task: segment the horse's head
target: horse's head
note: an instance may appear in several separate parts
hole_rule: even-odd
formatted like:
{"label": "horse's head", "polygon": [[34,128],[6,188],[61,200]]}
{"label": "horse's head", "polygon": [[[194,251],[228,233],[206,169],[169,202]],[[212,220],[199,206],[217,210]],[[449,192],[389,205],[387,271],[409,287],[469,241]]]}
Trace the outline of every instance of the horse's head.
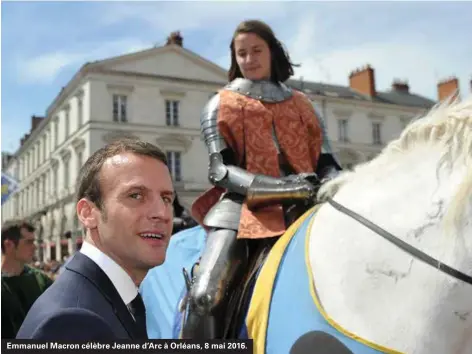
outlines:
{"label": "horse's head", "polygon": [[[319,211],[311,228],[310,249],[310,260],[321,301],[334,318],[353,331],[401,351],[423,353],[459,353],[465,345],[466,334],[472,338],[472,285],[437,269],[437,262],[432,266],[412,253],[398,247],[364,225],[326,203]],[[325,201],[331,198],[428,256],[468,276],[472,275],[472,96],[462,102],[448,102],[437,106],[425,115],[413,121],[396,140],[387,145],[377,157],[346,172],[322,187],[319,192],[319,200]]]}

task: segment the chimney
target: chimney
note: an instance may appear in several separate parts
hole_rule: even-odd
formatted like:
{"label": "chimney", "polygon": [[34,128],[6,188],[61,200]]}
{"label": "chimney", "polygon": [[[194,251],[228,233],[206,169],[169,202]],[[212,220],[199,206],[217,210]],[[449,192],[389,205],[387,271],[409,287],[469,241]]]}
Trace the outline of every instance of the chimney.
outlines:
{"label": "chimney", "polygon": [[13,159],[13,155],[10,154],[6,152],[2,152],[2,169],[5,169],[6,165]]}
{"label": "chimney", "polygon": [[26,142],[30,135],[30,133],[26,134],[22,137],[20,142],[20,146],[24,146],[22,145]]}
{"label": "chimney", "polygon": [[439,82],[437,86],[438,92],[438,100],[441,102],[449,98],[451,96],[453,100],[459,97],[459,82],[457,78],[456,77],[452,77],[450,78],[449,78]]}
{"label": "chimney", "polygon": [[358,69],[350,73],[349,80],[350,88],[362,94],[372,97],[376,95],[375,84],[375,78],[374,71],[369,64],[366,67]]}
{"label": "chimney", "polygon": [[392,86],[392,90],[396,92],[407,93],[409,93],[409,85],[407,81],[402,81],[397,79],[393,81]]}
{"label": "chimney", "polygon": [[174,33],[173,31],[167,39],[167,41],[166,45],[173,45],[171,44],[177,45],[182,47],[183,45],[183,38],[180,33],[180,31],[175,31]]}
{"label": "chimney", "polygon": [[44,117],[34,116],[34,114],[31,118],[31,132],[35,130],[39,125],[42,122],[43,118]]}

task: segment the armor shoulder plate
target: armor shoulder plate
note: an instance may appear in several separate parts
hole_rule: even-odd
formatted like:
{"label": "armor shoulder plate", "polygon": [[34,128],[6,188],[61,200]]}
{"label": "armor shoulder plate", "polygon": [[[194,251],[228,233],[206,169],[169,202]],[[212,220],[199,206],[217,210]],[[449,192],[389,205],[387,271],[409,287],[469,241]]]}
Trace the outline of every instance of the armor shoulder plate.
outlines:
{"label": "armor shoulder plate", "polygon": [[217,122],[220,103],[220,98],[219,94],[215,94],[207,103],[204,108],[202,112],[200,121],[201,125],[202,140],[204,141],[207,147],[210,154],[215,153],[219,153],[228,147],[223,137],[220,133],[218,129]]}
{"label": "armor shoulder plate", "polygon": [[276,84],[271,81],[266,80],[260,81],[254,81],[242,78],[237,78],[223,88],[226,90],[237,92],[243,95],[265,102],[272,103],[284,101],[290,98],[293,94],[292,89],[283,83]]}

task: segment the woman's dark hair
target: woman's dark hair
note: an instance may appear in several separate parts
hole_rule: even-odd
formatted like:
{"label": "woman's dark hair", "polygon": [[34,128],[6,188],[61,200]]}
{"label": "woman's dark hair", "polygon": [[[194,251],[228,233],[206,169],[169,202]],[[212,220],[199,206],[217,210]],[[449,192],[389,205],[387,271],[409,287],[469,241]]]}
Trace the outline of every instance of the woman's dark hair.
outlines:
{"label": "woman's dark hair", "polygon": [[268,45],[271,55],[271,81],[276,83],[281,82],[285,82],[288,78],[294,74],[293,67],[299,66],[291,62],[288,52],[285,49],[283,45],[276,37],[272,29],[265,23],[259,20],[247,20],[239,24],[234,32],[230,46],[231,54],[231,66],[229,70],[228,77],[230,82],[237,78],[242,78],[243,76],[237,63],[234,42],[237,36],[242,33],[252,33],[257,35],[263,39]]}

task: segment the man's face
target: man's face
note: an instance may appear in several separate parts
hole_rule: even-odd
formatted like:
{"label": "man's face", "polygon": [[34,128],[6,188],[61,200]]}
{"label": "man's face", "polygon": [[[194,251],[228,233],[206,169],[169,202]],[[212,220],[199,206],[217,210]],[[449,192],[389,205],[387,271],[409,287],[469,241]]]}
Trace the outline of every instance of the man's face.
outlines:
{"label": "man's face", "polygon": [[129,153],[122,153],[106,160],[100,172],[100,181],[102,200],[102,212],[95,207],[92,212],[97,220],[96,228],[92,230],[101,245],[101,249],[111,256],[126,270],[134,274],[145,274],[149,269],[164,263],[167,247],[172,233],[173,207],[174,191],[171,177],[168,169],[163,162],[153,158]]}
{"label": "man's face", "polygon": [[26,264],[32,262],[34,254],[36,247],[34,243],[35,237],[34,232],[27,231],[29,230],[23,227],[20,230],[21,237],[20,238],[17,246],[12,248],[12,254],[16,260],[22,263]]}

